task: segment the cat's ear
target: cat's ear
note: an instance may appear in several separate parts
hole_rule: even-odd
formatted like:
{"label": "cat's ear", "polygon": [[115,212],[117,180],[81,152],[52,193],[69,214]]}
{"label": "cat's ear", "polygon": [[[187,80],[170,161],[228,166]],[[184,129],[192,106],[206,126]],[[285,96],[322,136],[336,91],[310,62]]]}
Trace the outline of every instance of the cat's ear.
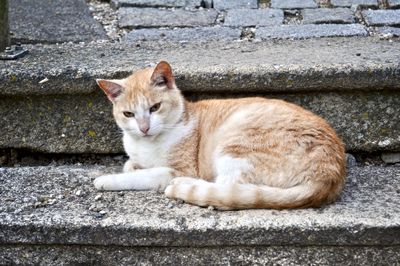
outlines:
{"label": "cat's ear", "polygon": [[123,84],[121,80],[110,80],[100,79],[96,79],[96,81],[99,86],[106,94],[110,101],[115,102],[119,96],[123,93],[124,89],[122,85]]}
{"label": "cat's ear", "polygon": [[160,87],[165,86],[169,89],[176,89],[176,86],[174,76],[173,77],[171,66],[166,61],[162,61],[157,64],[151,77],[151,82],[152,80],[153,85],[158,86]]}

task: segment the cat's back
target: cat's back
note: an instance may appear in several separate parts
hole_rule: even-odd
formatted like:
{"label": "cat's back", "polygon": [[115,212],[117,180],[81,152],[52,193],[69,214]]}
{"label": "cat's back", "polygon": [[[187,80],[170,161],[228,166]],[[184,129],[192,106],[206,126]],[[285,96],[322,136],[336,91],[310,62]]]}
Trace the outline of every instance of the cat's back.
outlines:
{"label": "cat's back", "polygon": [[291,127],[295,125],[301,126],[302,128],[312,126],[322,126],[328,130],[332,130],[325,120],[299,106],[282,100],[274,99],[269,99],[258,97],[250,97],[248,98],[213,100],[205,100],[195,103],[195,108],[199,118],[200,124],[206,131],[211,132],[222,127],[231,126],[238,128],[241,126],[256,128],[274,127],[278,125],[283,126],[286,124]]}

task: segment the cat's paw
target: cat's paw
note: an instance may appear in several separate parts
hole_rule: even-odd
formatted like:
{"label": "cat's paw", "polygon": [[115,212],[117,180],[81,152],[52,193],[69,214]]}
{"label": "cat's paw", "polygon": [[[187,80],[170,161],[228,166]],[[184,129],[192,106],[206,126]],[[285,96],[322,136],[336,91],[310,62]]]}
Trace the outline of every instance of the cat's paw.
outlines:
{"label": "cat's paw", "polygon": [[131,172],[139,169],[143,169],[140,165],[134,162],[133,160],[129,159],[130,160],[126,161],[123,167],[123,171],[124,173],[129,172]]}
{"label": "cat's paw", "polygon": [[97,190],[114,190],[115,184],[115,179],[114,175],[105,175],[99,177],[94,180],[94,185]]}

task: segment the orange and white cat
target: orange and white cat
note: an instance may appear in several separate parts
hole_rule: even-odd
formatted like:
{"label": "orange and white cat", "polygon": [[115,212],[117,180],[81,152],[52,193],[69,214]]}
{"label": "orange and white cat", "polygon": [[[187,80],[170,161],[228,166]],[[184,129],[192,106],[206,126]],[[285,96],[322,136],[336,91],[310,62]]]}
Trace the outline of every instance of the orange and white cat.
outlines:
{"label": "orange and white cat", "polygon": [[123,173],[102,176],[95,179],[94,184],[98,190],[164,190],[167,197],[177,199],[200,206],[213,206],[219,209],[278,208],[316,207],[334,201],[342,190],[345,180],[345,156],[343,144],[334,131],[323,119],[300,107],[281,100],[272,100],[261,98],[252,98],[221,100],[207,100],[194,103],[185,101],[177,87],[169,63],[162,61],[154,68],[142,69],[123,80],[97,80],[98,85],[102,88],[113,104],[113,114],[118,125],[123,131],[124,148],[130,159],[125,163]]}

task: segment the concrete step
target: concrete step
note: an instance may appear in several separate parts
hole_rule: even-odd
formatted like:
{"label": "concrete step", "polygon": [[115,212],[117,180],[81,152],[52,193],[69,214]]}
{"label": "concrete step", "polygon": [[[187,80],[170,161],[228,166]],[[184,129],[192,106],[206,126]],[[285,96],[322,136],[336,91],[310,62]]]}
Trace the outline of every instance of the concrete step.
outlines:
{"label": "concrete step", "polygon": [[28,46],[30,54],[16,61],[0,61],[0,111],[2,115],[2,137],[0,141],[0,148],[12,148],[54,153],[123,153],[119,132],[111,116],[111,105],[95,84],[94,78],[112,78],[123,77],[135,70],[162,60],[168,60],[173,66],[178,85],[189,99],[241,97],[258,95],[273,98],[282,98],[302,105],[327,119],[344,139],[348,151],[357,152],[395,151],[400,149],[400,86],[400,40],[365,38],[333,38],[268,42],[161,43],[151,42],[123,43],[98,42],[85,44],[40,45]]}
{"label": "concrete step", "polygon": [[115,265],[150,264],[201,265],[241,263],[250,264],[308,265],[312,264],[347,265],[397,265],[400,258],[400,165],[387,167],[371,166],[349,168],[348,180],[341,198],[336,203],[317,209],[289,210],[251,210],[222,212],[172,201],[159,192],[96,192],[92,184],[93,178],[101,173],[117,170],[101,166],[67,165],[59,167],[50,166],[40,167],[0,168],[0,181],[2,185],[0,192],[0,261],[5,264],[41,265]]}

